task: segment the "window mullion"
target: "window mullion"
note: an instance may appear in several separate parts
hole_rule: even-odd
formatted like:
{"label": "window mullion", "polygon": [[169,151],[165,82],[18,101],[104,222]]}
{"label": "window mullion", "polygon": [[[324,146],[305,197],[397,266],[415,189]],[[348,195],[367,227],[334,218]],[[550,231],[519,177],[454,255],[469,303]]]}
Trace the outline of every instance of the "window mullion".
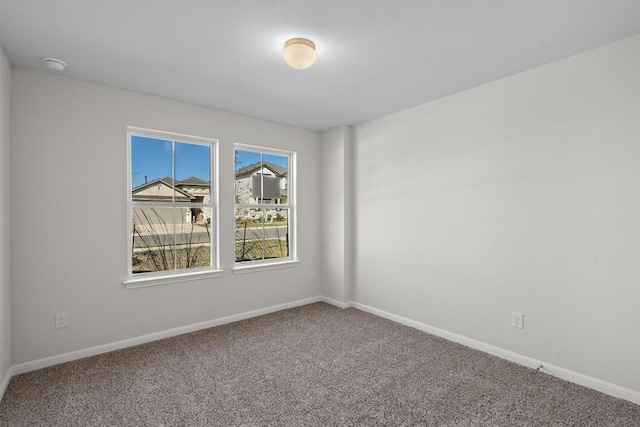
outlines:
{"label": "window mullion", "polygon": [[172,167],[171,173],[172,183],[172,200],[174,204],[177,201],[175,200],[176,194],[176,187],[175,166],[175,140],[172,140],[172,163],[171,167]]}
{"label": "window mullion", "polygon": [[172,175],[171,173],[172,181],[172,197],[174,206],[173,207],[173,263],[173,270],[178,270],[177,255],[178,251],[177,242],[177,233],[176,202],[176,186],[175,163],[175,151],[176,141],[172,139]]}

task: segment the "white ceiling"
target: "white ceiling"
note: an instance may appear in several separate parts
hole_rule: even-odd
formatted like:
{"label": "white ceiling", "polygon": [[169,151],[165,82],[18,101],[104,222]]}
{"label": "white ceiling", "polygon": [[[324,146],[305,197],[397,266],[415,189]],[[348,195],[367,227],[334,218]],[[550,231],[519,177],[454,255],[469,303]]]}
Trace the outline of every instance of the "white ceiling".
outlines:
{"label": "white ceiling", "polygon": [[[45,56],[59,57],[70,64],[63,75],[305,128],[322,130],[345,124],[350,125],[414,106],[640,33],[640,0],[225,0],[0,0],[0,43],[13,66],[47,70],[41,60]],[[308,37],[317,43],[318,60],[310,69],[300,71],[288,67],[281,58],[282,44],[290,37]]]}

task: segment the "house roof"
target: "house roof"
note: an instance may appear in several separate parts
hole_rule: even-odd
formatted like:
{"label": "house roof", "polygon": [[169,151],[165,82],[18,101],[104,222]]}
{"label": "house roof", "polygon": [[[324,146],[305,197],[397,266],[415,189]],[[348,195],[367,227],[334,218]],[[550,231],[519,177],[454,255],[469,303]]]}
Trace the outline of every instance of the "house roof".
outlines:
{"label": "house roof", "polygon": [[[166,186],[170,188],[174,186],[172,184],[173,180],[169,177],[164,177],[166,178],[157,179],[138,186],[132,189],[132,196],[143,191],[148,188],[155,186],[159,183]],[[180,194],[189,199],[193,199],[196,197],[179,188],[175,188],[175,191]]]}
{"label": "house roof", "polygon": [[[181,180],[177,180],[176,183],[177,186],[184,185],[204,185],[209,186],[210,182],[201,179],[194,176]],[[173,178],[167,176],[154,181],[162,181],[170,186],[173,185]]]}
{"label": "house roof", "polygon": [[235,175],[236,177],[247,176],[253,174],[256,170],[260,170],[262,165],[270,170],[279,177],[287,176],[287,168],[282,167],[269,162],[256,162],[240,169],[236,170]]}
{"label": "house roof", "polygon": [[186,178],[187,179],[177,181],[177,185],[192,185],[190,186],[196,185],[209,186],[211,182],[203,180],[194,176],[190,176],[192,177]]}

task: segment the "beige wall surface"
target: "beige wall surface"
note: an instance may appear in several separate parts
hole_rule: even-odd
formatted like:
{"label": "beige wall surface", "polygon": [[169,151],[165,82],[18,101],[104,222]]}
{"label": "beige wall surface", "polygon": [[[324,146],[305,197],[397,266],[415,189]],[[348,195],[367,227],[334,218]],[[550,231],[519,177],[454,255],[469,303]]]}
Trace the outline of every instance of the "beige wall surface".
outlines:
{"label": "beige wall surface", "polygon": [[[352,289],[357,302],[639,392],[640,388],[639,159],[639,40],[637,36],[442,99],[354,126],[355,222],[355,282]],[[524,330],[510,327],[511,311],[525,313]],[[393,208],[394,216],[383,215]]]}
{"label": "beige wall surface", "polygon": [[[12,216],[13,295],[12,302],[12,363],[16,364],[286,303],[320,295],[320,284],[309,279],[320,269],[318,195],[319,189],[319,135],[315,132],[299,129],[45,73],[16,68],[12,75],[12,178],[14,197],[11,208]],[[218,139],[220,159],[220,237],[222,277],[129,290],[122,283],[127,273],[127,160],[126,145],[127,125]],[[297,228],[299,242],[298,267],[234,275],[231,270],[234,260],[234,164],[233,145],[237,142],[298,152],[297,190],[299,206]],[[69,328],[54,330],[54,313],[68,312]],[[94,197],[82,198],[83,193]]]}
{"label": "beige wall surface", "polygon": [[11,211],[10,204],[10,172],[11,168],[10,159],[10,107],[11,71],[9,63],[2,49],[0,49],[0,201],[0,259],[0,397],[2,393],[2,383],[11,365],[11,276],[10,265],[11,261],[10,230],[10,215]]}

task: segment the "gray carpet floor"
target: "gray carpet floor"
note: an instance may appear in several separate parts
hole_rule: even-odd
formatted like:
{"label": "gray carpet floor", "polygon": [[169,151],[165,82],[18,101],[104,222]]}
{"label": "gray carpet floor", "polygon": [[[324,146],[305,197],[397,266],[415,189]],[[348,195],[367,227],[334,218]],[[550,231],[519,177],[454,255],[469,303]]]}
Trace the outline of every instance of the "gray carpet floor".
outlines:
{"label": "gray carpet floor", "polygon": [[13,377],[0,406],[0,426],[476,426],[640,426],[640,406],[544,374],[355,309],[342,310],[322,303],[317,303],[63,364]]}

